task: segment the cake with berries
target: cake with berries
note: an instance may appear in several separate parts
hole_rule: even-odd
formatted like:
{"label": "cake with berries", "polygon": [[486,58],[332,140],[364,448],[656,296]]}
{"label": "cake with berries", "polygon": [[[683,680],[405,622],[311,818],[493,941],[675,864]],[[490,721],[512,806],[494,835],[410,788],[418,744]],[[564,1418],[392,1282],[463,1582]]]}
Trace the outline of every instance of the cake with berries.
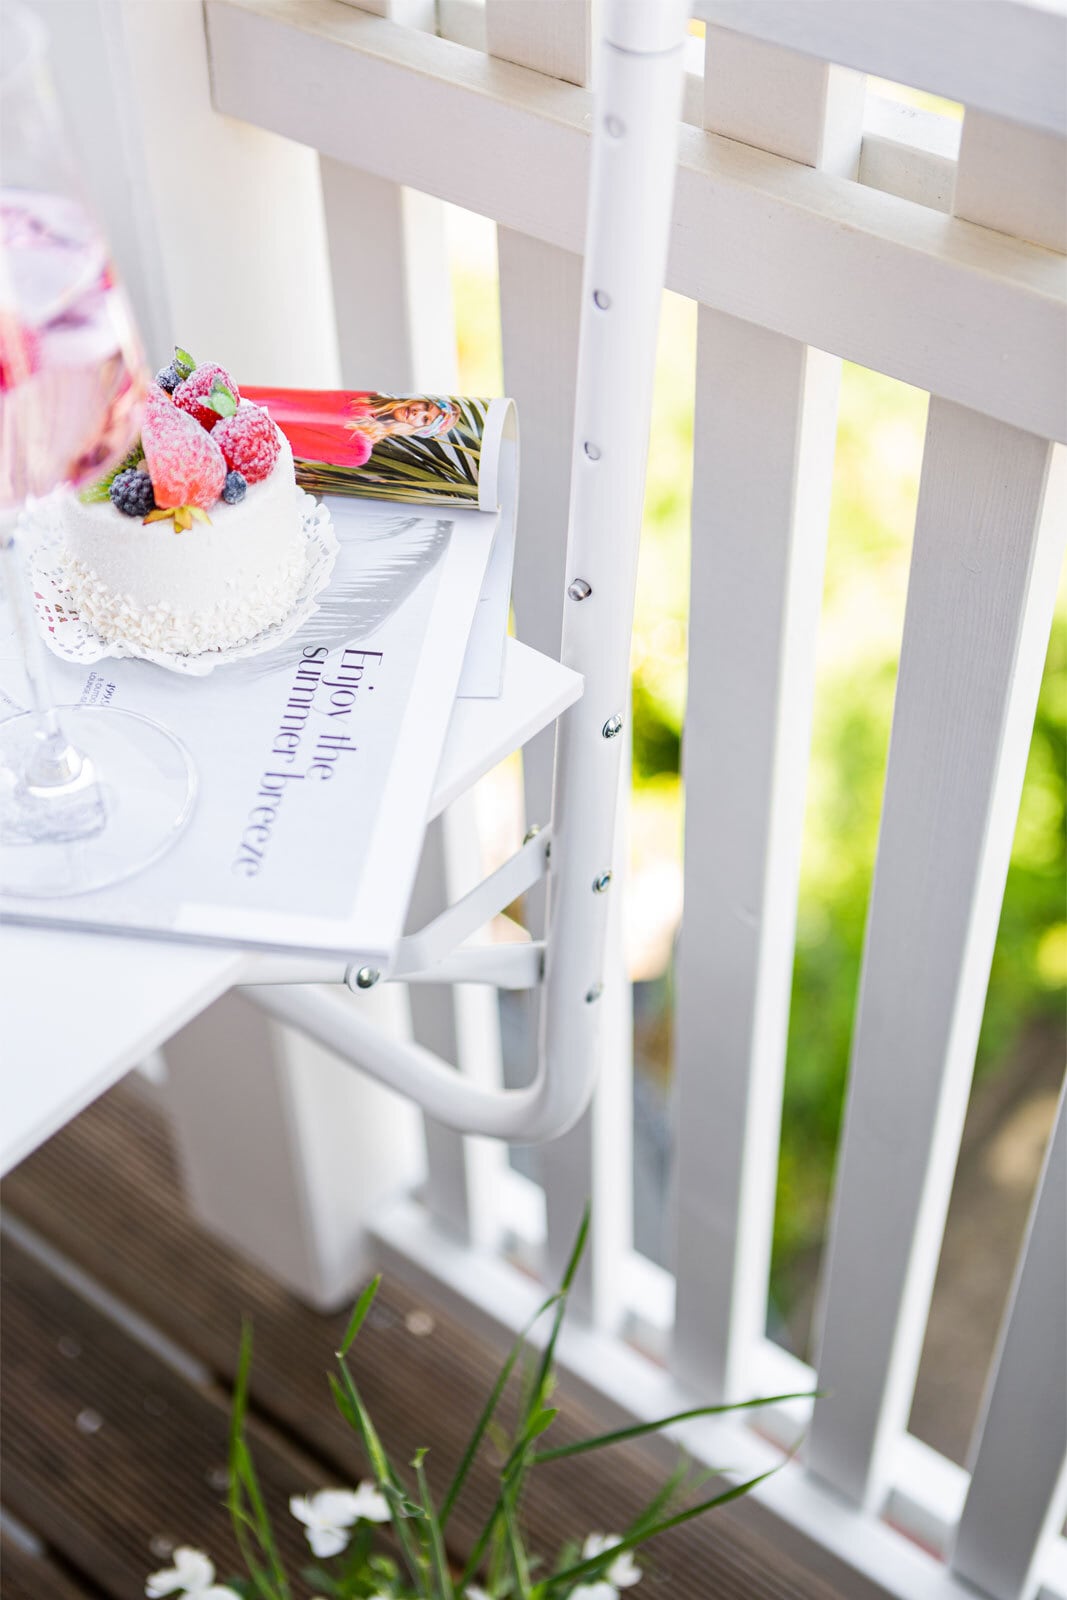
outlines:
{"label": "cake with berries", "polygon": [[297,488],[291,448],[265,409],[244,399],[228,372],[214,364],[197,365],[181,350],[148,388],[138,445],[115,472],[63,506],[63,579],[76,611],[105,641],[180,654],[197,654],[245,643],[287,615],[297,598],[306,572],[306,549],[302,529],[302,492]]}

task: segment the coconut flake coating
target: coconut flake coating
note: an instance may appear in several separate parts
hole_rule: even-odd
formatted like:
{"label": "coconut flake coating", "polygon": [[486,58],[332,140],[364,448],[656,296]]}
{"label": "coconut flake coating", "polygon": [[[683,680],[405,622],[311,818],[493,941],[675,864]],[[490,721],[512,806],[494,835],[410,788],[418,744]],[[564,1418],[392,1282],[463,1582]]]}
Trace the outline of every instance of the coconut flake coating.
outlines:
{"label": "coconut flake coating", "polygon": [[65,581],[76,610],[104,640],[187,654],[242,644],[287,615],[299,593],[306,566],[301,510],[302,496],[296,486],[291,450],[283,438],[280,456],[270,478],[249,488],[239,504],[215,503],[210,511],[211,522],[176,533],[170,520],[146,524],[120,513],[109,502],[85,505],[73,498],[64,508],[63,561]]}

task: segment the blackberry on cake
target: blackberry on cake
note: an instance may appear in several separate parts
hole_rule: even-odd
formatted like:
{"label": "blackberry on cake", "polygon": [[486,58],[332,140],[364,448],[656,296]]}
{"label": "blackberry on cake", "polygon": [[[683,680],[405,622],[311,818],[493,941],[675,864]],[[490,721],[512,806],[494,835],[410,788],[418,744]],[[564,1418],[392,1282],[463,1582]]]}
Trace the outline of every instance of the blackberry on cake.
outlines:
{"label": "blackberry on cake", "polygon": [[151,476],[146,470],[130,468],[117,474],[109,486],[109,499],[123,515],[143,518],[157,508]]}

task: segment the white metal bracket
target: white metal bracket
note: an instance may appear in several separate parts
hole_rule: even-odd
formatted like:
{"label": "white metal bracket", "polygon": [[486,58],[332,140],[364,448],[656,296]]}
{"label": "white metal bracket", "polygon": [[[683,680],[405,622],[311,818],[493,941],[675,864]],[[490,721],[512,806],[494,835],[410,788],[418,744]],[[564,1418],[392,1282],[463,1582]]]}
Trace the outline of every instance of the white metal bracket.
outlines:
{"label": "white metal bracket", "polygon": [[[432,975],[452,953],[464,954],[459,948],[465,940],[539,881],[546,874],[550,850],[550,830],[546,829],[528,837],[520,849],[505,863],[478,884],[471,891],[416,932],[401,938],[388,974],[389,978],[407,981],[420,974],[424,981],[450,981]],[[524,946],[504,946],[505,950],[522,950]],[[477,948],[469,952],[472,957],[479,952]]]}

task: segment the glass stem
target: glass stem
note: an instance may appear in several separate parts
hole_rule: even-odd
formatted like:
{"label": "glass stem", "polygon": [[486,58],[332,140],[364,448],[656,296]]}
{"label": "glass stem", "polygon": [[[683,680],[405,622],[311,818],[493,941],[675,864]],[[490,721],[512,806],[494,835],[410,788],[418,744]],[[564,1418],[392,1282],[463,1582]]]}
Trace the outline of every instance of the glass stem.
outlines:
{"label": "glass stem", "polygon": [[45,646],[33,614],[30,576],[20,550],[17,532],[18,510],[1,510],[0,515],[0,574],[13,618],[30,693],[30,709],[36,720],[36,747],[25,779],[32,788],[62,787],[74,782],[82,774],[83,758],[64,736],[58,712],[51,698]]}

